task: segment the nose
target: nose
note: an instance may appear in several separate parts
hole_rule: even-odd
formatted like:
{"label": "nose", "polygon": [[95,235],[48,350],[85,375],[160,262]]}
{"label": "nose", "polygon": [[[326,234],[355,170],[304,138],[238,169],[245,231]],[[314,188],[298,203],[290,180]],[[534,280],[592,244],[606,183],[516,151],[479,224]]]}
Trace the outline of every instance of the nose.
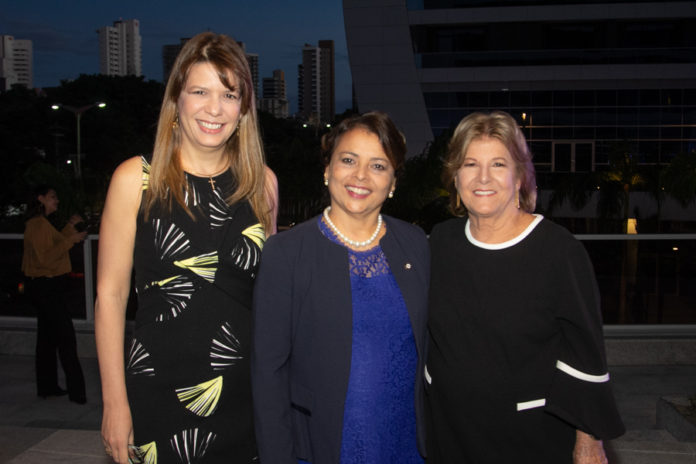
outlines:
{"label": "nose", "polygon": [[209,114],[214,115],[219,115],[221,112],[221,102],[217,96],[211,95],[208,99],[206,106],[206,110]]}
{"label": "nose", "polygon": [[489,178],[489,168],[486,166],[482,166],[479,172],[479,180],[483,183],[484,183],[488,182]]}
{"label": "nose", "polygon": [[356,177],[361,180],[365,179],[367,176],[367,171],[369,168],[368,163],[360,163],[356,171]]}

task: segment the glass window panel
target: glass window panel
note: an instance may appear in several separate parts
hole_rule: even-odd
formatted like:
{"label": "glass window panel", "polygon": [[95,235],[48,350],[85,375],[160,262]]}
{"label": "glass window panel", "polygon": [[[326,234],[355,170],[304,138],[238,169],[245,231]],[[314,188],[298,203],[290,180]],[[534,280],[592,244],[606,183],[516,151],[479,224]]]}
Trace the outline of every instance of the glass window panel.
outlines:
{"label": "glass window panel", "polygon": [[574,129],[574,139],[595,139],[595,131],[594,127],[577,127],[577,125]]}
{"label": "glass window panel", "polygon": [[683,115],[683,124],[686,124],[691,125],[696,124],[696,108],[685,108]]}
{"label": "glass window panel", "polygon": [[642,126],[639,130],[639,139],[655,139],[659,138],[659,128],[654,126]]}
{"label": "glass window panel", "polygon": [[608,139],[612,140],[617,138],[617,131],[616,127],[596,127],[596,139]]}
{"label": "glass window panel", "polygon": [[554,152],[553,155],[554,159],[553,163],[553,170],[556,172],[569,172],[571,169],[571,157],[572,145],[569,143],[557,143],[553,145]]}
{"label": "glass window panel", "polygon": [[548,91],[535,91],[531,93],[531,105],[536,106],[552,106],[552,92]]}
{"label": "glass window panel", "polygon": [[662,107],[660,114],[660,124],[681,124],[682,120],[682,112],[680,108],[675,108],[669,107],[671,108]]}
{"label": "glass window panel", "polygon": [[569,109],[554,109],[553,120],[554,125],[571,125],[574,123],[573,116],[573,111]]}
{"label": "glass window panel", "polygon": [[555,91],[553,95],[553,103],[555,107],[564,106],[573,106],[573,91]]}
{"label": "glass window panel", "polygon": [[596,111],[593,109],[576,109],[574,113],[575,115],[574,123],[577,125],[594,125],[596,117]]}
{"label": "glass window panel", "polygon": [[531,97],[529,92],[522,92],[516,91],[511,93],[511,107],[528,108],[531,106]]}
{"label": "glass window panel", "polygon": [[591,143],[575,143],[575,172],[592,172],[592,148],[593,148]]}
{"label": "glass window panel", "polygon": [[575,91],[575,96],[574,98],[575,106],[595,106],[595,91],[589,90],[587,91],[583,90]]}
{"label": "glass window panel", "polygon": [[639,106],[639,90],[618,90],[617,93],[617,106]]}
{"label": "glass window panel", "polygon": [[664,139],[668,139],[681,138],[682,136],[682,127],[660,127],[660,137]]}
{"label": "glass window panel", "polygon": [[633,127],[628,126],[626,127],[617,127],[617,138],[621,140],[635,140],[638,135],[638,127]]}
{"label": "glass window panel", "polygon": [[551,151],[552,153],[552,144],[549,142],[531,142],[530,145],[530,149],[533,155],[534,163],[546,163],[550,165],[552,160]]}
{"label": "glass window panel", "polygon": [[654,106],[659,105],[660,101],[660,95],[658,89],[645,89],[640,91],[640,106]]}
{"label": "glass window panel", "polygon": [[617,116],[616,122],[618,126],[625,125],[636,125],[638,122],[638,113],[637,109],[617,109],[616,117]]}
{"label": "glass window panel", "polygon": [[492,107],[506,110],[509,109],[510,103],[510,96],[511,92],[507,91],[500,91],[496,92],[490,92],[490,103]]}
{"label": "glass window panel", "polygon": [[426,107],[431,108],[445,108],[449,106],[448,102],[448,98],[449,94],[441,92],[436,93],[432,92],[427,92],[429,93],[424,93],[424,98]]}
{"label": "glass window panel", "polygon": [[529,128],[530,129],[524,131],[525,135],[531,139],[537,140],[542,139],[552,139],[552,129],[549,127],[537,127],[535,120],[534,126]]}
{"label": "glass window panel", "polygon": [[489,100],[488,96],[489,96],[488,92],[473,92],[469,94],[469,101],[471,106],[484,107],[489,107]]}
{"label": "glass window panel", "polygon": [[469,106],[469,94],[465,92],[457,92],[452,95],[454,100],[453,105],[453,106],[460,107],[465,107]]}
{"label": "glass window panel", "polygon": [[660,95],[660,104],[665,105],[678,105],[682,104],[682,89],[662,89]]}
{"label": "glass window panel", "polygon": [[692,88],[693,89],[684,89],[683,94],[683,104],[686,105],[696,105],[696,89]]}
{"label": "glass window panel", "polygon": [[658,108],[646,108],[644,107],[640,109],[639,116],[639,122],[643,125],[654,125],[659,124],[660,118],[660,113]]}
{"label": "glass window panel", "polygon": [[597,106],[616,106],[617,100],[617,94],[616,90],[597,90],[596,93],[596,102]]}
{"label": "glass window panel", "polygon": [[552,133],[552,137],[555,139],[572,139],[573,137],[573,128],[571,127],[554,127]]}

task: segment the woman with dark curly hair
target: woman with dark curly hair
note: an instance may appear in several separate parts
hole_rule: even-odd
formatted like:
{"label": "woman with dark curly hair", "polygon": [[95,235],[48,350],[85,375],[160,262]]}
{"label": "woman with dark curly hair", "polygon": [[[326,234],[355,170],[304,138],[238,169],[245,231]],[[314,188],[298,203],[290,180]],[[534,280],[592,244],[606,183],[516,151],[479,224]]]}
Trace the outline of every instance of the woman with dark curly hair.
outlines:
{"label": "woman with dark curly hair", "polygon": [[422,463],[423,431],[416,425],[422,416],[422,386],[429,259],[426,237],[419,227],[380,214],[382,205],[397,189],[397,174],[403,166],[406,149],[403,137],[386,114],[373,112],[345,119],[321,140],[326,164],[324,179],[331,201],[322,215],[268,239],[255,288],[252,374],[256,427],[261,463],[337,463]]}

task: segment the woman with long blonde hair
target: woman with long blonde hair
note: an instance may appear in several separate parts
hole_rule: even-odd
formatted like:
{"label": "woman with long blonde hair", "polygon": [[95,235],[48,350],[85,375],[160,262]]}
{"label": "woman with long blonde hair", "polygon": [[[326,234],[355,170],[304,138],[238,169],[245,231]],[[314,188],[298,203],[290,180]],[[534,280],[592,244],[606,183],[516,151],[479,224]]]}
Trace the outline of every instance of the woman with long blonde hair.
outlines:
{"label": "woman with long blonde hair", "polygon": [[[140,459],[144,462],[252,462],[257,458],[252,419],[249,361],[251,292],[265,238],[275,232],[278,182],[265,163],[258,131],[252,77],[243,50],[229,37],[208,32],[193,37],[182,48],[168,81],[162,106],[152,158],[134,157],[119,165],[111,181],[101,223],[95,327],[104,405],[102,435],[106,451],[118,464]],[[138,306],[133,337],[124,345],[125,312],[133,269]]]}

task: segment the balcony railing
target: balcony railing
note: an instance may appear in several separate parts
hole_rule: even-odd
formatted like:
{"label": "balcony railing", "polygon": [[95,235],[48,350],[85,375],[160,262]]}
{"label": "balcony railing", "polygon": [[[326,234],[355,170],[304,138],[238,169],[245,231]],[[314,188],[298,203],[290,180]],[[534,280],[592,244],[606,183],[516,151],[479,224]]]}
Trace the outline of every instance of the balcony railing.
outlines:
{"label": "balcony railing", "polygon": [[[585,246],[594,266],[601,297],[603,320],[608,329],[629,326],[632,332],[696,333],[696,234],[646,234],[626,235],[606,234],[596,235],[575,235]],[[21,272],[23,234],[0,234],[0,323],[11,325],[13,321],[27,323],[35,318],[36,313],[23,289],[24,278]],[[94,303],[96,291],[96,257],[98,234],[88,236],[81,246],[74,247],[71,251],[73,270],[69,278],[68,301],[74,320],[89,327],[94,322]],[[127,319],[133,319],[136,311],[135,296],[133,290],[128,304]]]}

